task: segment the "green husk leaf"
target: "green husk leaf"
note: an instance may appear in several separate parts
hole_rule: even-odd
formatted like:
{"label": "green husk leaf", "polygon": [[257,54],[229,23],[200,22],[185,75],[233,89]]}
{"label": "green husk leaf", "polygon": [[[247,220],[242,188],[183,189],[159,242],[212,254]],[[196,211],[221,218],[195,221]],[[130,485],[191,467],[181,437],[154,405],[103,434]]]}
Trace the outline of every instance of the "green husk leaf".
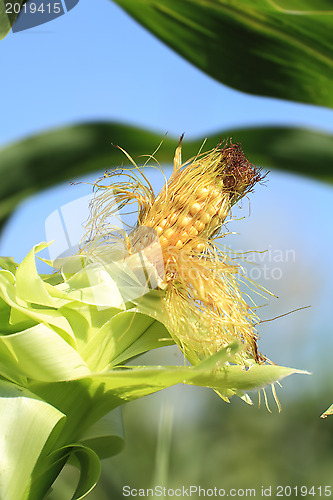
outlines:
{"label": "green husk leaf", "polygon": [[49,246],[49,244],[44,242],[37,245],[35,245],[18,267],[16,273],[16,291],[18,298],[19,298],[26,302],[52,308],[56,307],[56,304],[45,288],[45,284],[37,272],[35,261],[35,254],[41,251]]}
{"label": "green husk leaf", "polygon": [[102,459],[108,458],[117,454],[123,449],[124,445],[123,429],[120,410],[116,409],[104,415],[101,419],[86,430],[80,437],[80,442],[81,444],[90,448]]}
{"label": "green husk leaf", "polygon": [[34,324],[41,323],[46,323],[55,328],[63,337],[63,338],[74,346],[75,345],[75,341],[72,330],[66,318],[54,308],[36,306],[25,301],[18,296],[14,275],[8,271],[2,270],[4,271],[0,271],[0,298],[10,306],[11,310],[9,323],[12,324],[30,321],[33,320]]}
{"label": "green husk leaf", "polygon": [[110,367],[114,367],[117,365],[121,365],[129,360],[134,358],[141,354],[160,347],[174,345],[174,342],[165,326],[161,322],[153,320],[150,325],[136,341],[122,352],[111,362]]}
{"label": "green husk leaf", "polygon": [[[92,371],[97,372],[104,370],[110,365],[123,364],[129,359],[149,350],[166,345],[170,345],[174,343],[171,339],[166,328],[156,321],[148,316],[134,311],[125,311],[115,315],[99,329],[95,336],[87,343],[81,354]],[[164,336],[165,340],[161,340]]]}
{"label": "green husk leaf", "polygon": [[90,370],[78,352],[66,342],[62,339],[63,338],[48,325],[42,323],[15,334],[0,336],[0,344],[3,355],[1,359],[2,365],[2,375],[7,376],[6,367],[15,371],[17,375],[35,380],[48,381],[66,380],[90,374]]}
{"label": "green husk leaf", "polygon": [[[23,485],[24,493],[8,500],[32,500],[42,498],[69,458],[75,461],[80,470],[80,480],[72,500],[82,498],[96,485],[100,472],[99,457],[106,457],[119,452],[123,444],[120,429],[114,426],[114,414],[109,413],[125,403],[179,383],[211,387],[225,399],[235,394],[250,402],[245,390],[258,388],[300,371],[274,366],[253,365],[246,370],[233,364],[240,346],[233,344],[195,366],[140,366],[122,367],[116,366],[150,349],[174,343],[164,325],[168,323],[164,303],[164,292],[156,289],[134,299],[129,289],[133,285],[137,295],[144,285],[134,259],[129,266],[118,262],[97,267],[86,261],[82,269],[76,257],[67,260],[67,267],[60,279],[43,281],[36,271],[35,253],[47,246],[43,243],[35,246],[17,269],[15,275],[8,270],[0,270],[0,317],[18,329],[29,319],[36,323],[20,331],[4,331],[0,336],[0,375],[24,386],[32,406],[45,405],[61,416],[61,432],[54,431],[53,426],[47,439],[47,445],[38,450],[27,468],[27,479]],[[115,298],[106,303],[103,294],[116,291]],[[14,384],[4,381],[5,389],[15,390]],[[0,483],[0,487],[7,488],[8,479]],[[132,302],[125,302],[124,297],[130,297]],[[42,406],[40,419],[44,411]]]}
{"label": "green husk leaf", "polygon": [[[294,373],[306,373],[288,368],[262,365],[251,367],[247,371],[237,366],[220,366],[220,359],[223,364],[227,354],[229,359],[229,348],[222,350],[214,356],[214,367],[205,368],[205,362],[201,363],[194,367],[165,366],[145,367],[128,367],[112,369],[107,372],[93,375],[76,380],[51,383],[46,385],[36,382],[29,384],[30,389],[68,416],[63,433],[63,437],[76,435],[79,428],[83,429],[88,428],[111,410],[125,403],[179,383],[212,387],[229,396],[236,392],[259,388],[272,383]],[[75,413],[71,412],[71,408],[75,408]]]}
{"label": "green husk leaf", "polygon": [[272,384],[292,374],[308,374],[308,372],[275,365],[262,365],[254,364],[246,369],[237,365],[227,366],[223,367],[220,371],[212,373],[207,376],[205,374],[201,374],[198,379],[195,378],[188,383],[195,385],[201,385],[212,388],[228,396],[231,389],[233,392],[240,391],[257,390],[267,385]]}
{"label": "green husk leaf", "polygon": [[95,486],[100,476],[101,467],[100,460],[96,453],[91,449],[83,445],[74,443],[60,448],[46,456],[41,456],[38,464],[33,473],[31,484],[26,493],[26,500],[34,500],[38,498],[44,498],[45,494],[49,491],[50,483],[52,483],[68,460],[76,466],[80,471],[80,478],[75,492],[70,500],[79,500],[85,497]]}
{"label": "green husk leaf", "polygon": [[64,282],[58,286],[58,290],[65,292],[66,296],[68,300],[82,302],[86,304],[96,305],[102,307],[114,307],[120,309],[125,308],[125,306],[118,287],[112,275],[103,265],[89,265],[80,269],[80,270]]}
{"label": "green husk leaf", "polygon": [[2,270],[7,270],[14,274],[16,273],[16,269],[18,265],[14,260],[13,257],[0,257],[0,268],[4,269]]}
{"label": "green husk leaf", "polygon": [[25,492],[30,486],[31,475],[40,455],[52,433],[57,435],[64,422],[64,415],[54,407],[41,400],[28,390],[0,379],[0,402],[1,406],[0,419],[0,440],[1,444],[0,467],[1,472],[0,479],[0,498],[8,500],[21,500],[26,497]]}

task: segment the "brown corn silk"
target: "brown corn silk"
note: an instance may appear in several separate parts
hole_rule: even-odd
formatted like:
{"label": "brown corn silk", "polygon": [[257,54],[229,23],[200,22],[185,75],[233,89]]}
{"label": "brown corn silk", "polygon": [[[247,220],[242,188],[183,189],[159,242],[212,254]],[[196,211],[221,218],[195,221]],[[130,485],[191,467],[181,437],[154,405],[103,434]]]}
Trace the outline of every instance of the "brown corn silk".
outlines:
{"label": "brown corn silk", "polygon": [[101,240],[101,228],[108,216],[121,206],[135,202],[138,206],[138,226],[125,238],[129,255],[143,251],[161,277],[161,299],[168,314],[168,329],[191,363],[195,364],[237,340],[245,348],[236,355],[237,362],[244,364],[249,359],[261,364],[267,359],[257,351],[257,333],[254,325],[258,323],[254,307],[248,305],[241,294],[238,279],[241,274],[241,266],[221,251],[214,239],[223,235],[222,227],[233,205],[249,192],[262,177],[260,172],[245,157],[240,146],[229,140],[206,153],[200,154],[183,164],[181,160],[181,141],[176,151],[172,175],[157,197],[143,171],[137,167],[137,171],[128,170],[122,174],[127,177],[124,182],[116,182],[109,186],[96,185],[103,191],[96,198],[93,205],[93,216],[90,222],[90,246],[98,245]]}

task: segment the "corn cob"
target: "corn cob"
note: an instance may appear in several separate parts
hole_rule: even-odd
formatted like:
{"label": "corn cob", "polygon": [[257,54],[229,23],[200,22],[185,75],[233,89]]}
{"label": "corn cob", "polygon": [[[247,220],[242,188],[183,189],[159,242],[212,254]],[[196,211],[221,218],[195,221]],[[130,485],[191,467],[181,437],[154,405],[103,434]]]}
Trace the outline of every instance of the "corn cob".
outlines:
{"label": "corn cob", "polygon": [[218,147],[201,158],[196,159],[182,169],[180,162],[180,145],[176,154],[173,174],[169,182],[158,196],[150,210],[145,212],[139,223],[154,228],[163,248],[173,246],[177,248],[181,248],[186,245],[193,250],[203,251],[204,247],[204,242],[213,237],[223,224],[233,204],[246,194],[260,178],[260,174],[246,159],[239,145],[231,143],[223,148]]}
{"label": "corn cob", "polygon": [[128,174],[132,181],[111,185],[114,201],[103,210],[104,215],[127,203],[138,202],[138,226],[126,238],[129,254],[144,251],[157,270],[163,280],[162,286],[165,290],[164,304],[168,312],[170,332],[189,360],[194,364],[236,340],[244,344],[244,349],[239,355],[239,362],[245,363],[250,359],[260,363],[267,359],[257,351],[257,334],[254,326],[258,321],[253,308],[246,303],[240,291],[237,276],[240,272],[240,267],[219,249],[214,241],[219,234],[233,205],[249,192],[262,177],[260,172],[246,159],[239,145],[228,142],[183,164],[181,163],[181,140],[175,155],[173,173],[169,181],[156,197],[143,172],[139,170],[146,183],[140,182],[135,174]]}

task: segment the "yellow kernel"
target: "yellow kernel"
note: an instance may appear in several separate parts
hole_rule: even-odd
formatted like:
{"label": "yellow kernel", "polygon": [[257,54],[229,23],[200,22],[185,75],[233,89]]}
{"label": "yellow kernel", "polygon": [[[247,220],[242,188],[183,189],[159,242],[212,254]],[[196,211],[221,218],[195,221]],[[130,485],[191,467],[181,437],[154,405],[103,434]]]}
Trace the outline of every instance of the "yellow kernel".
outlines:
{"label": "yellow kernel", "polygon": [[200,214],[200,220],[205,224],[209,223],[210,219],[211,219],[210,214],[206,211],[202,211]]}
{"label": "yellow kernel", "polygon": [[198,231],[193,227],[191,227],[187,232],[187,233],[190,237],[194,237],[198,235]]}
{"label": "yellow kernel", "polygon": [[201,220],[197,220],[194,225],[196,229],[197,229],[199,233],[200,232],[204,229],[205,225]]}
{"label": "yellow kernel", "polygon": [[164,228],[165,224],[166,226],[167,220],[166,219],[162,219],[162,220],[159,224],[160,227]]}
{"label": "yellow kernel", "polygon": [[175,245],[175,247],[179,249],[180,248],[183,246],[183,242],[180,240],[178,240]]}
{"label": "yellow kernel", "polygon": [[202,209],[201,204],[196,202],[197,203],[193,203],[190,208],[190,213],[193,215],[195,215]]}
{"label": "yellow kernel", "polygon": [[214,198],[218,198],[220,195],[220,190],[216,187],[210,189],[210,199],[213,200]]}
{"label": "yellow kernel", "polygon": [[174,232],[174,230],[170,228],[166,230],[164,234],[164,236],[167,240],[168,239],[173,236]]}
{"label": "yellow kernel", "polygon": [[186,232],[182,232],[184,233],[180,234],[179,239],[184,242],[184,241],[188,239],[188,236]]}
{"label": "yellow kernel", "polygon": [[158,236],[160,236],[163,230],[160,226],[157,226],[155,229],[156,232]]}
{"label": "yellow kernel", "polygon": [[196,192],[197,196],[201,198],[206,197],[207,197],[208,194],[210,190],[206,187],[199,187]]}
{"label": "yellow kernel", "polygon": [[178,221],[178,225],[181,227],[186,227],[191,221],[191,219],[186,215],[183,214],[179,216]]}
{"label": "yellow kernel", "polygon": [[206,212],[211,216],[215,215],[216,213],[216,207],[215,209],[214,205],[208,205],[206,209]]}

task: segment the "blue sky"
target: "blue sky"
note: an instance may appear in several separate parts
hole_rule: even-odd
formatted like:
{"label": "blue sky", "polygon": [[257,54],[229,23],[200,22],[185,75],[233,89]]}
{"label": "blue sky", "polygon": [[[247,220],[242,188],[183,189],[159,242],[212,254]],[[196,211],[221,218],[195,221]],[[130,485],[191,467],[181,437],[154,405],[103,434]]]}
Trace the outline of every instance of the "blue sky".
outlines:
{"label": "blue sky", "polygon": [[[80,0],[79,4],[67,14],[47,24],[24,32],[11,34],[0,43],[0,57],[7,74],[1,79],[2,102],[1,107],[0,146],[53,127],[93,120],[110,120],[134,124],[160,132],[162,137],[166,132],[177,135],[185,132],[185,138],[202,137],[217,130],[257,125],[293,125],[333,132],[333,111],[324,108],[247,95],[226,87],[205,75],[162,44],[109,0]],[[270,317],[310,303],[313,308],[265,325],[263,344],[277,362],[294,365],[297,359],[302,368],[310,369],[314,359],[325,358],[328,346],[333,347],[326,327],[331,323],[330,300],[332,289],[331,249],[333,245],[331,218],[333,206],[333,187],[296,176],[272,172],[266,187],[257,188],[251,199],[251,214],[248,218],[248,204],[244,203],[241,213],[247,219],[234,223],[232,229],[242,234],[227,241],[236,249],[266,249],[295,250],[296,262],[284,262],[282,280],[266,279],[263,283],[280,297],[278,304],[274,303],[262,317]],[[20,261],[34,244],[45,239],[45,221],[50,213],[65,203],[89,193],[89,185],[73,186],[65,183],[24,202],[13,216],[0,241],[0,254],[12,255]],[[85,179],[93,180],[95,175]]]}
{"label": "blue sky", "polygon": [[216,130],[230,127],[260,124],[289,124],[313,127],[333,132],[333,112],[324,108],[247,95],[221,85],[192,66],[147,32],[110,0],[94,0],[93,9],[90,0],[80,0],[77,6],[65,15],[37,28],[9,35],[0,43],[0,54],[3,68],[7,70],[1,81],[2,96],[0,140],[2,144],[29,134],[67,123],[93,119],[119,120],[178,135],[185,132],[188,137],[195,135],[202,136]]}

